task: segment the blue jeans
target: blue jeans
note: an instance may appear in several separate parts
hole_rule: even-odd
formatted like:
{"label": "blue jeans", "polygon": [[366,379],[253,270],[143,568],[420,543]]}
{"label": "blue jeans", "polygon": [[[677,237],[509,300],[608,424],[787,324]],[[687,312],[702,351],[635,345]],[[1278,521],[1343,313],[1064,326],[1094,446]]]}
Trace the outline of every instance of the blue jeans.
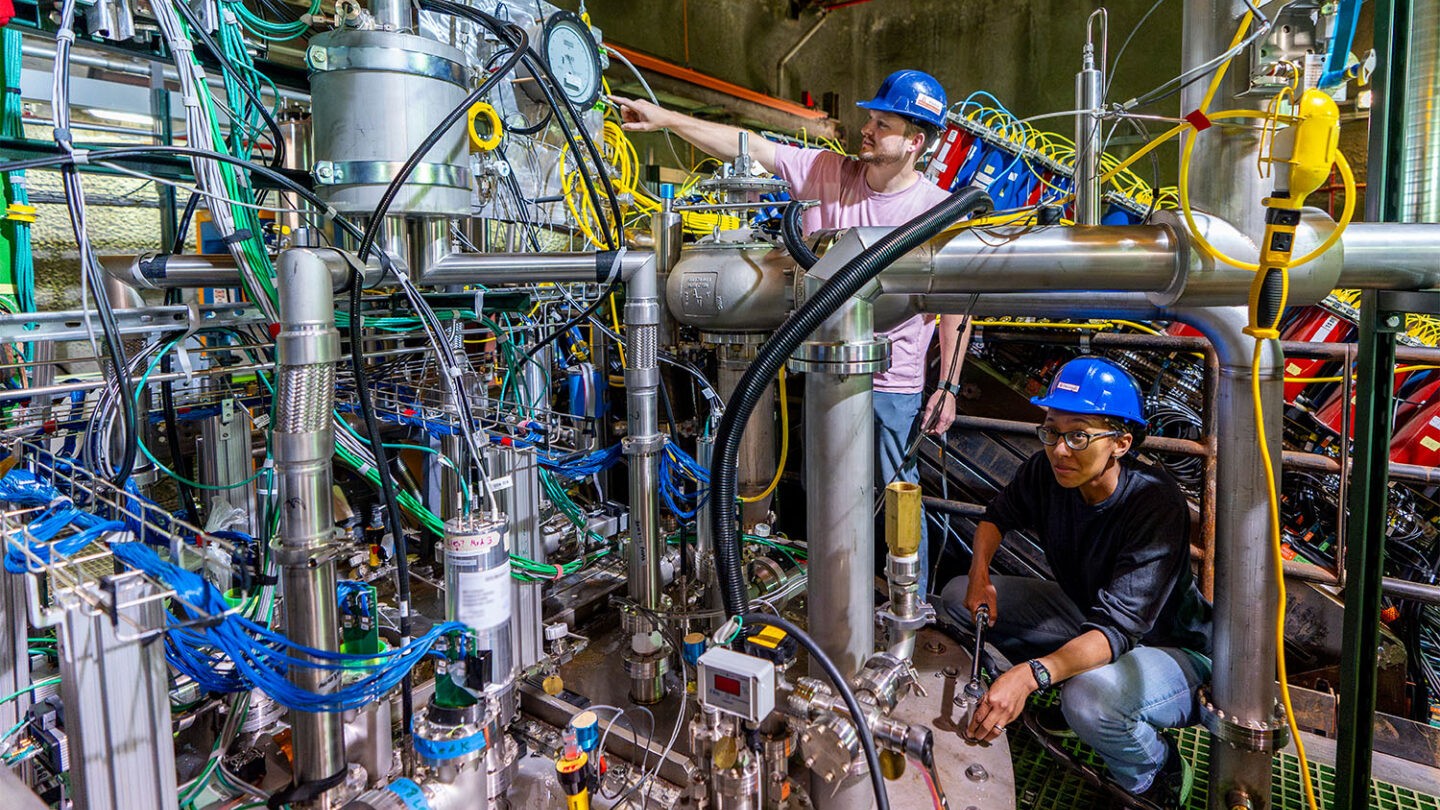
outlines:
{"label": "blue jeans", "polygon": [[[1111,663],[1070,678],[1061,685],[1063,712],[1072,730],[1104,759],[1116,784],[1136,794],[1148,789],[1166,761],[1167,748],[1158,731],[1192,725],[1200,720],[1195,690],[1210,678],[1211,664],[1207,657],[1184,649],[1136,646]],[[991,576],[997,592],[997,619],[985,638],[1014,664],[1048,654],[1082,633],[1083,614],[1056,583],[1023,577]],[[951,579],[942,596],[946,611],[962,626],[970,629],[973,621],[963,605],[969,577]]]}
{"label": "blue jeans", "polygon": [[[896,480],[919,484],[919,473],[916,459],[911,457],[906,464],[905,452],[919,430],[918,417],[923,402],[923,393],[905,394],[875,391],[873,395],[874,423],[876,451],[877,496],[883,497],[883,487]],[[921,538],[918,552],[920,572],[919,583],[921,597],[928,599],[929,567],[928,526],[922,509],[921,518]]]}

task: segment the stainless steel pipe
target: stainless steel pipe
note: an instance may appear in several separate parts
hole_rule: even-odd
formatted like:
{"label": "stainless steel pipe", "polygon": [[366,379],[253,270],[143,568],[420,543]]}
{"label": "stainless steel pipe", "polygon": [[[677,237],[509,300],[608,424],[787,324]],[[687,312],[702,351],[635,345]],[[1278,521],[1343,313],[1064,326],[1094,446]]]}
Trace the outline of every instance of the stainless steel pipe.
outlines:
{"label": "stainless steel pipe", "polygon": [[583,282],[607,284],[618,279],[627,281],[648,262],[654,261],[651,254],[635,251],[602,251],[574,253],[453,253],[442,258],[418,274],[417,283],[427,285],[562,282]]}
{"label": "stainless steel pipe", "polygon": [[[137,255],[102,255],[99,260],[108,277],[135,288],[161,290],[174,288],[239,287],[242,283],[234,258],[228,254],[200,255],[148,252]],[[360,266],[366,287],[381,285],[384,273],[378,260],[372,257],[362,268],[353,254],[334,248],[311,248],[309,254],[313,260],[322,262],[330,276],[330,289],[335,292],[348,286],[354,269]],[[405,272],[404,265],[397,262],[397,272]]]}
{"label": "stainless steel pipe", "polygon": [[630,277],[624,313],[628,365],[624,372],[627,395],[627,433],[621,445],[629,459],[630,533],[627,565],[630,597],[641,607],[651,610],[660,608],[662,586],[660,563],[664,551],[659,512],[659,462],[665,439],[658,426],[658,340],[659,320],[658,284],[654,254],[644,254],[644,260]]}
{"label": "stainless steel pipe", "polygon": [[[272,445],[279,486],[279,529],[275,556],[281,570],[287,636],[297,644],[328,651],[339,650],[337,588],[332,500],[333,411],[335,387],[335,365],[339,358],[339,335],[334,325],[332,269],[323,252],[294,248],[282,253],[276,267],[281,330],[276,339],[279,374]],[[294,780],[298,784],[331,778],[345,769],[343,726],[339,713],[290,712],[294,741]],[[339,680],[329,670],[291,667],[289,680],[302,690],[319,693],[332,689]]]}

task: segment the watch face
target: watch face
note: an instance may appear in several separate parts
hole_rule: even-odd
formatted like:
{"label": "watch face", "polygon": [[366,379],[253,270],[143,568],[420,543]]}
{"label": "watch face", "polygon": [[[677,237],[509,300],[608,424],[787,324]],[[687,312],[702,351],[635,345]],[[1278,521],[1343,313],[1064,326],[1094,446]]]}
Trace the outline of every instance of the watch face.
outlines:
{"label": "watch face", "polygon": [[597,45],[582,21],[568,13],[556,13],[551,19],[546,29],[545,54],[547,63],[562,91],[570,101],[580,108],[590,107],[598,97],[601,87],[600,64]]}

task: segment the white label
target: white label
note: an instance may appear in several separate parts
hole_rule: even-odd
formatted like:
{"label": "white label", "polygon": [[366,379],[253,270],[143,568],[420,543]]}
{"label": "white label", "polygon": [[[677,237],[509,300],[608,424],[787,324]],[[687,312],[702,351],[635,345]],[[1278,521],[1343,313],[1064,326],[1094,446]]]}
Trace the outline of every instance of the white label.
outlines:
{"label": "white label", "polygon": [[498,626],[510,618],[511,602],[510,565],[507,561],[503,566],[483,571],[462,574],[458,577],[456,605],[457,610],[456,620],[478,630],[484,630]]}
{"label": "white label", "polygon": [[916,95],[915,104],[921,108],[936,114],[940,114],[945,110],[939,100],[926,94],[920,93]]}
{"label": "white label", "polygon": [[512,475],[507,475],[490,479],[490,488],[492,492],[498,492],[509,489],[514,485]]}
{"label": "white label", "polygon": [[1056,387],[1062,390],[1079,393],[1080,389],[1079,385],[1069,383],[1061,381],[1056,381]]}
{"label": "white label", "polygon": [[1429,421],[1429,424],[1431,427],[1440,428],[1440,415],[1433,416]]}

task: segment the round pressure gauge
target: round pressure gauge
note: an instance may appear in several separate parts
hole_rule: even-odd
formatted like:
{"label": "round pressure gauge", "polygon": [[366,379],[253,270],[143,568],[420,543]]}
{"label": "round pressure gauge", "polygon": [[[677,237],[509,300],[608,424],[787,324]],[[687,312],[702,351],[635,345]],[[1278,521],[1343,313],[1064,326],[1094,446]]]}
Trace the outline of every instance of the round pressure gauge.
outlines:
{"label": "round pressure gauge", "polygon": [[566,11],[557,11],[547,19],[544,31],[544,57],[562,92],[581,112],[595,104],[600,94],[602,69],[599,48],[589,28],[576,14]]}

